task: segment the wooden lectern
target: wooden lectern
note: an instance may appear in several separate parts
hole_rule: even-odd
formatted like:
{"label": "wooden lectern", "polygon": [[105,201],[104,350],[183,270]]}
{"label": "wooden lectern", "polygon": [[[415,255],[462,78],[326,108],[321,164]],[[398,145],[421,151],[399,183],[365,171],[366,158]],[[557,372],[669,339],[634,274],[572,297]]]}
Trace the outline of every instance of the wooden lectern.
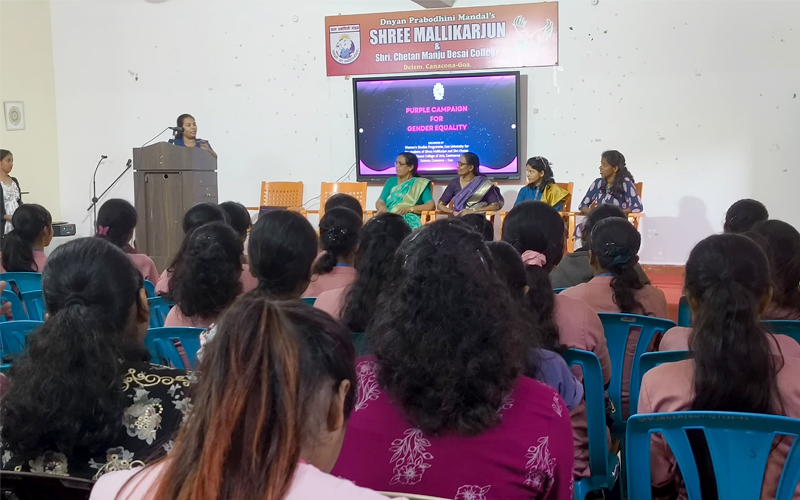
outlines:
{"label": "wooden lectern", "polygon": [[160,272],[166,269],[183,241],[182,222],[185,212],[197,203],[205,202],[218,203],[217,174],[217,160],[203,148],[187,148],[162,142],[143,148],[134,148],[133,155],[135,206],[138,213],[138,222],[136,230],[137,249],[151,257]]}

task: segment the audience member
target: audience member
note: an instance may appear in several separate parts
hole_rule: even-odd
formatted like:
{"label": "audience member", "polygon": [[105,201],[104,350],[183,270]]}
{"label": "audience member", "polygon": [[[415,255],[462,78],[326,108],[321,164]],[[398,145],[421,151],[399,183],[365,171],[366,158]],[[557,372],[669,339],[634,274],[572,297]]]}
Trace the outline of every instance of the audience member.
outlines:
{"label": "audience member", "polygon": [[485,242],[490,242],[494,240],[494,225],[488,220],[484,214],[475,213],[465,215],[460,219],[468,223],[470,227],[483,237]]}
{"label": "audience member", "polygon": [[221,319],[218,336],[201,367],[194,406],[168,458],[141,471],[127,471],[106,476],[93,489],[91,500],[123,498],[130,500],[191,498],[207,500],[221,498],[295,500],[322,498],[337,500],[381,500],[383,496],[329,474],[340,451],[347,421],[355,405],[356,393],[355,354],[349,331],[324,313],[299,303],[273,302],[261,295],[249,295],[236,303]]}
{"label": "audience member", "polygon": [[773,284],[772,304],[763,314],[763,320],[800,320],[800,233],[792,226],[782,221],[776,220],[755,223],[752,228],[753,232],[762,236],[767,240],[771,254],[771,273]]}
{"label": "audience member", "polygon": [[[728,234],[712,236],[700,242],[691,253],[686,266],[685,289],[693,314],[694,326],[690,341],[693,359],[660,365],[644,375],[639,402],[639,413],[656,413],[693,410],[704,411],[725,411],[784,415],[800,419],[800,397],[797,392],[797,382],[800,378],[800,359],[783,354],[779,342],[762,325],[759,317],[768,307],[770,300],[770,275],[766,256],[754,242],[741,235]],[[681,489],[675,461],[661,435],[654,435],[651,448],[652,480],[658,495],[674,494],[674,489]],[[761,498],[775,498],[778,481],[792,440],[778,439],[771,450],[763,480]],[[713,472],[700,469],[702,478],[713,477]]]}
{"label": "audience member", "polygon": [[742,199],[731,205],[726,214],[724,225],[724,232],[740,234],[749,231],[755,223],[769,220],[769,214],[767,209],[761,202],[751,199]]}
{"label": "audience member", "polygon": [[[555,294],[549,279],[549,274],[563,256],[566,243],[566,233],[563,220],[558,212],[547,203],[528,201],[514,207],[506,217],[503,229],[503,240],[511,244],[522,257],[528,289],[524,303],[527,316],[533,324],[542,347],[552,350],[559,350],[562,346],[590,351],[596,354],[601,364],[604,386],[609,384],[611,377],[611,362],[602,323],[593,309],[581,299]],[[589,462],[587,416],[584,402],[571,415],[574,435],[575,477],[586,477],[590,475]],[[574,367],[573,372],[582,382],[583,376],[579,367]]]}
{"label": "audience member", "polygon": [[27,336],[27,354],[14,362],[9,373],[10,383],[0,411],[3,422],[0,447],[3,469],[96,479],[107,472],[136,466],[162,455],[171,448],[173,435],[192,406],[185,393],[191,382],[182,371],[149,365],[149,354],[142,343],[149,323],[148,305],[141,275],[123,250],[98,238],[84,238],[63,244],[53,252],[44,270],[42,283],[48,316],[43,326]]}
{"label": "audience member", "polygon": [[400,246],[393,264],[397,271],[378,298],[377,313],[366,334],[375,356],[359,359],[357,366],[359,396],[334,474],[369,488],[455,498],[491,490],[491,497],[508,499],[571,498],[573,461],[572,438],[568,411],[561,397],[549,386],[522,376],[528,344],[507,290],[494,273],[491,255],[478,233],[441,220],[424,226]]}
{"label": "audience member", "polygon": [[[246,243],[252,224],[249,212],[245,206],[240,203],[231,201],[227,201],[220,204],[219,206],[225,213],[227,221],[240,237],[243,245]],[[257,287],[258,283],[250,270],[249,261],[246,255],[242,255],[242,267],[241,280],[243,287],[243,292],[247,292]]]}
{"label": "audience member", "polygon": [[319,224],[320,240],[323,253],[316,261],[311,282],[302,296],[307,297],[316,297],[323,292],[347,286],[355,279],[356,272],[354,266],[355,258],[358,247],[363,225],[362,219],[352,210],[341,207],[326,211]]}
{"label": "audience member", "polygon": [[2,254],[0,258],[0,272],[42,272],[47,258],[43,250],[51,243],[53,236],[52,218],[50,212],[39,204],[24,204],[15,210],[12,219],[13,229],[4,236],[2,242]]}
{"label": "audience member", "polygon": [[179,251],[181,257],[173,270],[171,281],[171,293],[176,305],[170,311],[164,322],[164,327],[189,327],[206,328],[215,323],[217,318],[243,292],[241,282],[243,245],[241,240],[230,226],[222,222],[212,222],[198,228],[185,238]]}
{"label": "audience member", "polygon": [[[542,381],[557,390],[571,412],[583,401],[583,387],[571,371],[562,357],[554,351],[538,348],[533,348],[529,355],[532,359],[531,366],[538,368],[535,372],[526,373],[529,377]],[[528,290],[525,267],[517,250],[506,241],[488,242],[487,246],[492,254],[496,272],[501,281],[506,284],[514,302],[523,308],[525,296]],[[521,309],[520,314],[525,314]]]}
{"label": "audience member", "polygon": [[327,312],[335,318],[340,319],[355,332],[364,332],[376,311],[376,299],[388,280],[391,265],[395,252],[402,242],[412,231],[402,216],[391,213],[383,213],[371,219],[364,227],[355,262],[356,278],[349,286],[323,292],[318,296],[314,306]]}
{"label": "audience member", "polygon": [[363,208],[358,200],[352,196],[345,193],[335,193],[326,201],[324,207],[326,212],[334,208],[341,207],[350,209],[359,215],[359,217],[363,219]]}
{"label": "audience member", "polygon": [[603,153],[601,157],[600,173],[601,177],[595,180],[588,190],[584,198],[579,205],[579,211],[584,214],[588,214],[594,205],[611,204],[618,206],[627,214],[633,212],[643,212],[643,206],[636,189],[634,177],[627,168],[624,155],[618,151],[610,150]]}
{"label": "audience member", "polygon": [[[210,222],[217,221],[228,222],[226,213],[217,205],[210,203],[199,203],[190,208],[184,215],[182,223],[184,238],[194,230],[203,225]],[[172,271],[180,257],[180,252],[175,257],[170,265],[161,274],[155,286],[155,293],[158,295],[169,295],[170,286],[169,283]]]}
{"label": "audience member", "polygon": [[589,258],[595,277],[590,281],[564,290],[560,295],[583,299],[597,312],[616,313],[628,313],[669,319],[666,297],[661,290],[651,285],[644,285],[635,270],[635,266],[638,262],[638,253],[641,242],[641,236],[634,226],[624,219],[615,217],[600,220],[592,230]]}
{"label": "audience member", "polygon": [[[106,240],[123,250],[132,241],[137,222],[137,211],[128,201],[121,199],[110,199],[101,206],[98,212],[96,224],[96,236]],[[144,279],[154,283],[158,280],[159,276],[157,269],[153,261],[147,255],[136,253],[128,253],[127,255],[142,274]]]}
{"label": "audience member", "polygon": [[[589,253],[591,242],[591,232],[598,221],[611,217],[627,218],[624,211],[616,205],[604,204],[594,207],[583,222],[582,237],[582,246],[571,253],[567,253],[559,264],[550,275],[552,286],[556,289],[568,288],[583,283],[589,282],[595,276],[589,261]],[[639,263],[636,263],[635,268],[642,284],[647,285],[652,284]]]}

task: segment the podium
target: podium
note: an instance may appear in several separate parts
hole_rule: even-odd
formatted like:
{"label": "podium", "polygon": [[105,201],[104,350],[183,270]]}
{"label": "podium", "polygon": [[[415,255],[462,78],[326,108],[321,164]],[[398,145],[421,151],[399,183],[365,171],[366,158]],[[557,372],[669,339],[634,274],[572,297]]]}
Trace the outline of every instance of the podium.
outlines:
{"label": "podium", "polygon": [[202,148],[187,148],[162,142],[143,148],[133,148],[134,187],[135,205],[138,215],[136,234],[137,248],[152,258],[159,271],[166,269],[177,252],[183,240],[182,222],[185,212],[197,203],[205,202],[218,203],[217,171],[217,159]]}

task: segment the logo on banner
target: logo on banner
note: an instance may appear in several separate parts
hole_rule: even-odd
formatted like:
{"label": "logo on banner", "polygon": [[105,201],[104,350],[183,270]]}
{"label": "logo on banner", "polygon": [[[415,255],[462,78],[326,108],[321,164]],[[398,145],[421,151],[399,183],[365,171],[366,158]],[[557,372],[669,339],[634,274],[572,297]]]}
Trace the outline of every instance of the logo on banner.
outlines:
{"label": "logo on banner", "polygon": [[433,89],[433,93],[435,100],[439,101],[444,99],[445,88],[444,87],[441,83],[436,83]]}
{"label": "logo on banner", "polygon": [[339,63],[345,65],[355,62],[358,58],[361,52],[360,25],[349,25],[345,26],[330,26],[330,36],[331,56]]}

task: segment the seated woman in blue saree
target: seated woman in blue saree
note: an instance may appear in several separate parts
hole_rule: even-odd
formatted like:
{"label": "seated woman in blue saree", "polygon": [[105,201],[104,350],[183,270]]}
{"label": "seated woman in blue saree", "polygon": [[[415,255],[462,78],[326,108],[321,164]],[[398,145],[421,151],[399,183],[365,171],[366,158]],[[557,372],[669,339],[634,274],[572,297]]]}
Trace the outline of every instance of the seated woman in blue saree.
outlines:
{"label": "seated woman in blue saree", "polygon": [[[504,200],[498,188],[486,177],[478,174],[480,161],[476,154],[468,152],[460,157],[458,167],[458,177],[452,180],[448,185],[439,201],[437,209],[441,212],[458,216],[476,213],[495,211],[500,210],[504,204]],[[452,199],[453,207],[447,207]]]}
{"label": "seated woman in blue saree", "polygon": [[396,163],[397,177],[388,179],[376,204],[377,214],[389,212],[401,215],[412,229],[422,226],[420,212],[434,210],[434,204],[431,192],[432,188],[430,180],[419,177],[418,170],[418,158],[413,153],[403,152],[397,158]]}
{"label": "seated woman in blue saree", "polygon": [[556,184],[550,162],[545,157],[532,157],[527,161],[526,168],[526,172],[528,184],[521,189],[514,205],[515,207],[525,201],[543,201],[554,207],[560,213],[563,209],[563,203],[570,193]]}

